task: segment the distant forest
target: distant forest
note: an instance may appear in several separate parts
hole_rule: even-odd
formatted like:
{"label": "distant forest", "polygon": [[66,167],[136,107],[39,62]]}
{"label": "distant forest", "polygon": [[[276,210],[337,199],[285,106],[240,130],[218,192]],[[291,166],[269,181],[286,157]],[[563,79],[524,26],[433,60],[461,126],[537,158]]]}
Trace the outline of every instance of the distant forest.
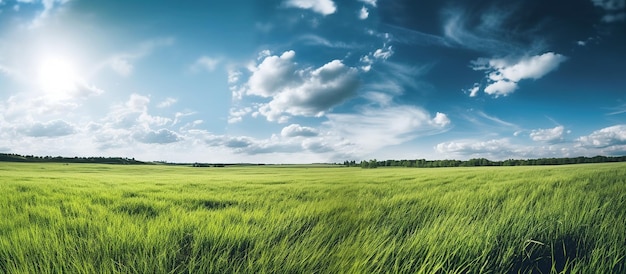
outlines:
{"label": "distant forest", "polygon": [[138,161],[133,158],[113,157],[64,157],[58,156],[54,157],[50,156],[40,156],[26,155],[12,154],[0,153],[0,161],[9,162],[44,162],[67,163],[90,163],[113,164],[151,164],[147,162]]}
{"label": "distant forest", "polygon": [[[574,158],[551,158],[529,159],[510,159],[502,161],[493,161],[483,158],[470,159],[465,161],[457,160],[428,160],[424,159],[408,160],[389,160],[379,161],[375,159],[364,161],[345,161],[343,165],[349,167],[374,168],[381,167],[406,167],[425,168],[448,167],[496,166],[520,166],[543,165],[559,165],[572,164],[595,163],[622,162],[626,162],[626,156],[619,156],[615,157],[607,156],[584,157],[582,156]],[[76,163],[124,164],[129,165],[158,164],[183,165],[191,165],[194,167],[223,167],[233,165],[252,165],[250,164],[214,164],[198,163],[190,164],[182,163],[150,162],[138,161],[133,158],[115,157],[84,157],[38,156],[0,153],[0,162],[31,162]],[[335,165],[342,165],[338,163]]]}
{"label": "distant forest", "polygon": [[584,156],[573,158],[551,158],[529,159],[510,159],[502,161],[493,161],[483,158],[470,159],[465,161],[457,160],[427,160],[423,159],[411,160],[390,160],[378,161],[374,159],[367,161],[362,161],[358,163],[355,161],[345,161],[342,165],[350,167],[375,168],[380,167],[409,167],[424,168],[447,167],[461,167],[484,166],[521,166],[544,165],[561,165],[572,164],[595,163],[620,162],[626,162],[626,156],[613,157],[605,156],[585,157]]}

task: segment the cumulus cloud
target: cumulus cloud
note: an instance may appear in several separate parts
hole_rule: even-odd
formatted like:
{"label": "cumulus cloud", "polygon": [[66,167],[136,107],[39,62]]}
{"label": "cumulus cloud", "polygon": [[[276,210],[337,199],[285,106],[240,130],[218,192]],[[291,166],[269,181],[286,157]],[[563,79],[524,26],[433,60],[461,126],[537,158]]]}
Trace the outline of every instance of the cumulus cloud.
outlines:
{"label": "cumulus cloud", "polygon": [[368,18],[369,14],[369,13],[368,9],[364,6],[359,10],[359,19],[364,20]]}
{"label": "cumulus cloud", "polygon": [[577,140],[580,146],[594,148],[608,148],[614,146],[621,146],[626,145],[626,125],[614,125],[616,126],[607,127],[593,132],[589,135],[580,137]]}
{"label": "cumulus cloud", "polygon": [[283,128],[281,132],[281,136],[286,137],[311,137],[316,136],[319,134],[317,130],[313,128],[309,127],[305,127],[298,124],[292,124],[288,126]]}
{"label": "cumulus cloud", "polygon": [[447,116],[447,115],[443,113],[437,112],[435,116],[432,120],[432,123],[435,125],[442,127],[444,127],[450,124],[450,120]]}
{"label": "cumulus cloud", "polygon": [[557,127],[546,129],[536,129],[531,131],[530,136],[533,141],[537,141],[551,143],[557,143],[563,141],[565,132],[564,126],[555,126]]}
{"label": "cumulus cloud", "polygon": [[[272,99],[267,103],[259,104],[258,113],[266,117],[268,121],[286,122],[290,116],[321,116],[331,108],[341,103],[355,94],[359,84],[358,73],[356,69],[345,65],[339,60],[334,60],[316,69],[308,67],[299,69],[294,61],[295,51],[286,51],[279,56],[271,55],[263,58],[262,62],[257,66],[253,66],[249,68],[252,74],[248,80],[244,89],[247,95],[253,95]],[[236,92],[242,92],[238,88]]]}
{"label": "cumulus cloud", "polygon": [[94,141],[103,149],[116,148],[132,145],[135,141],[148,144],[161,144],[179,141],[182,137],[176,133],[166,128],[178,122],[178,120],[183,114],[176,113],[176,119],[149,114],[149,110],[150,98],[139,94],[131,94],[126,102],[113,106],[108,114],[98,122],[93,124],[88,128]]}
{"label": "cumulus cloud", "polygon": [[205,139],[207,144],[214,147],[225,147],[230,149],[234,152],[240,154],[254,155],[261,154],[284,153],[294,153],[302,150],[300,144],[298,143],[282,140],[274,136],[268,139],[259,139],[243,136],[212,135]]}
{"label": "cumulus cloud", "polygon": [[421,108],[413,106],[391,106],[382,108],[364,108],[359,113],[351,114],[327,114],[329,121],[325,122],[325,125],[331,128],[331,131],[357,145],[362,149],[369,151],[373,151],[382,147],[400,144],[421,136],[440,133],[446,131],[450,121],[446,114],[442,113],[437,113],[434,118],[425,110]]}
{"label": "cumulus cloud", "polygon": [[[528,56],[518,60],[502,59],[498,58],[492,59],[481,58],[472,62],[473,69],[479,71],[485,71],[488,83],[483,92],[496,97],[501,96],[506,96],[518,89],[518,82],[525,79],[540,79],[548,73],[557,69],[559,65],[567,59],[565,56],[551,52],[540,55]],[[474,88],[469,96],[476,95]]]}
{"label": "cumulus cloud", "polygon": [[435,146],[435,150],[440,153],[445,154],[459,155],[473,157],[485,157],[495,159],[518,156],[521,154],[518,148],[512,144],[511,144],[509,139],[503,138],[505,139],[495,139],[483,141],[477,140],[458,140],[440,143]]}
{"label": "cumulus cloud", "polygon": [[129,100],[125,103],[125,107],[126,105],[130,111],[135,112],[143,112],[147,111],[147,107],[150,101],[149,97],[133,93],[132,95],[131,93]]}
{"label": "cumulus cloud", "polygon": [[160,129],[156,131],[151,130],[146,132],[140,133],[136,133],[134,136],[136,140],[143,143],[154,144],[166,144],[176,142],[181,139],[178,134],[174,132],[167,129]]}
{"label": "cumulus cloud", "polygon": [[37,122],[28,127],[23,129],[23,133],[28,136],[33,137],[56,137],[69,135],[75,132],[74,126],[62,120],[53,120],[45,123]]}
{"label": "cumulus cloud", "polygon": [[293,7],[303,9],[309,9],[325,16],[335,13],[336,7],[335,3],[331,0],[287,0],[284,4],[288,7]]}
{"label": "cumulus cloud", "polygon": [[248,81],[249,88],[246,94],[255,95],[263,97],[269,97],[279,93],[282,89],[287,88],[299,79],[295,69],[296,65],[293,61],[295,55],[295,51],[285,51],[281,56],[266,56],[258,66],[251,68],[252,75],[250,77]]}

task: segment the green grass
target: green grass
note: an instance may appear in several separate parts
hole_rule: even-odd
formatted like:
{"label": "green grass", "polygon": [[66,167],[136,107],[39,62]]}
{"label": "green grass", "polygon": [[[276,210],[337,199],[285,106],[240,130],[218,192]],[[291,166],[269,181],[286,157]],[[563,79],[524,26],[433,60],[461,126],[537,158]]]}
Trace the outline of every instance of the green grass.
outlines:
{"label": "green grass", "polygon": [[249,167],[199,168],[164,166],[133,166],[0,163],[0,273],[374,273],[618,273],[626,271],[626,167],[625,163],[558,166],[419,169],[397,168],[366,169],[330,167]]}

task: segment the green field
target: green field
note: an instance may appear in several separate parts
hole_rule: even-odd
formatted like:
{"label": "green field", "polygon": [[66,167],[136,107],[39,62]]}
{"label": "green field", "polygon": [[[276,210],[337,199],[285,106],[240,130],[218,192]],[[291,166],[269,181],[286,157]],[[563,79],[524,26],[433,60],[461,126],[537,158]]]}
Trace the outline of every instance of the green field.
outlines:
{"label": "green field", "polygon": [[117,165],[0,163],[0,273],[374,273],[622,273],[626,271],[626,163],[550,166],[417,169],[405,168],[282,167],[278,166],[210,168],[197,168],[178,166],[125,166]]}

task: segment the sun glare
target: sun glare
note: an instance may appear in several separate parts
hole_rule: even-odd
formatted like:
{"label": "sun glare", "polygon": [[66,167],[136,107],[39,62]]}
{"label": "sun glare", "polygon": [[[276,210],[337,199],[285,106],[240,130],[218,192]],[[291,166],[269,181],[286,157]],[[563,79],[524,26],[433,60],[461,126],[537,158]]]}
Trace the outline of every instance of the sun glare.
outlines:
{"label": "sun glare", "polygon": [[61,98],[68,95],[68,94],[76,89],[77,75],[72,62],[65,58],[59,57],[51,57],[43,60],[39,67],[39,85],[44,92],[51,97],[57,98]]}

